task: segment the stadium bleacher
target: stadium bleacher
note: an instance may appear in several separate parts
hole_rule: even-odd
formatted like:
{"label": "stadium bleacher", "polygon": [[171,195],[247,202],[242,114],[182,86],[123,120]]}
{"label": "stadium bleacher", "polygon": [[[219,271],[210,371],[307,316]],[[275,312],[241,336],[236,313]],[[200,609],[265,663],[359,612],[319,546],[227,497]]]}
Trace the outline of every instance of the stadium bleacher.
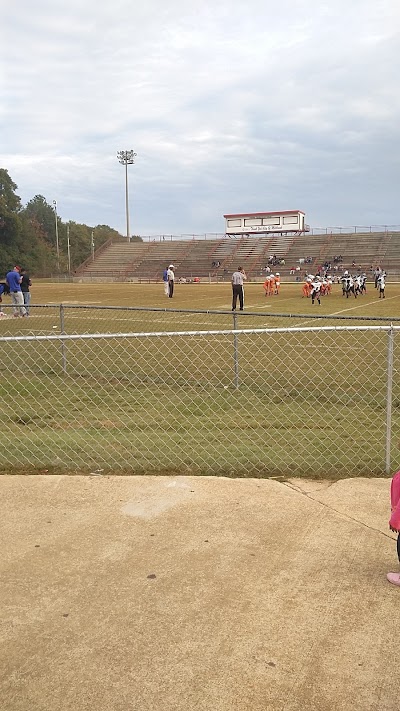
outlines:
{"label": "stadium bleacher", "polygon": [[[392,277],[400,273],[400,241],[398,232],[332,233],[323,234],[303,233],[295,236],[291,234],[267,235],[220,236],[213,239],[156,239],[145,242],[130,242],[115,240],[104,246],[91,258],[85,261],[75,272],[74,280],[105,280],[158,281],[162,279],[162,271],[171,263],[175,264],[177,278],[228,279],[239,264],[243,266],[249,278],[260,279],[270,256],[276,257],[276,267],[283,278],[289,277],[292,269],[300,266],[300,276],[306,271],[314,273],[327,262],[334,266],[334,256],[340,256],[339,270],[361,266],[363,271],[369,272],[371,267],[382,266]],[[308,263],[303,262],[307,257]]]}

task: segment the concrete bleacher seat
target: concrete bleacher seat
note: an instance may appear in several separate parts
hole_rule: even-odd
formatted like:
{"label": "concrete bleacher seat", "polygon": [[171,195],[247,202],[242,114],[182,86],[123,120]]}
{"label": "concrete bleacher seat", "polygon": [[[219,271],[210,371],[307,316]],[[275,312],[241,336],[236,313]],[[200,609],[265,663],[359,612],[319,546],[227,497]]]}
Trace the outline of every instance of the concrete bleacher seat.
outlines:
{"label": "concrete bleacher seat", "polygon": [[397,232],[369,233],[362,233],[281,235],[244,235],[240,237],[225,237],[217,239],[159,240],[144,242],[130,242],[116,241],[100,249],[94,260],[90,258],[74,273],[76,278],[142,279],[161,280],[163,271],[171,262],[176,266],[175,276],[188,278],[199,277],[227,278],[241,264],[250,278],[260,278],[271,254],[285,261],[285,265],[278,268],[282,277],[289,274],[291,267],[299,265],[299,261],[311,256],[311,264],[301,263],[302,274],[305,270],[312,271],[327,262],[333,264],[334,255],[342,255],[342,262],[339,267],[349,266],[354,262],[366,272],[372,266],[380,265],[393,275],[400,273],[400,242]]}

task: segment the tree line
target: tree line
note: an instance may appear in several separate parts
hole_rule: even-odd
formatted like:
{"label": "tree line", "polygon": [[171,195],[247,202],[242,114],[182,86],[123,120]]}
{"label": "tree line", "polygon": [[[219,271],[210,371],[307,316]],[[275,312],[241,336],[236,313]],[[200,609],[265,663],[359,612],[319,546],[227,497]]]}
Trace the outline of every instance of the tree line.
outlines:
{"label": "tree line", "polygon": [[[97,249],[111,238],[121,238],[120,233],[105,224],[92,227],[72,221],[63,222],[57,214],[54,205],[48,203],[43,195],[36,195],[24,207],[16,192],[18,188],[9,175],[7,170],[0,168],[0,278],[16,264],[27,268],[32,276],[37,278],[69,273],[68,252],[68,237],[70,246],[70,264],[72,273],[91,255],[93,249]],[[131,237],[132,240],[141,241],[141,237]],[[57,252],[57,235],[58,237],[58,255]]]}

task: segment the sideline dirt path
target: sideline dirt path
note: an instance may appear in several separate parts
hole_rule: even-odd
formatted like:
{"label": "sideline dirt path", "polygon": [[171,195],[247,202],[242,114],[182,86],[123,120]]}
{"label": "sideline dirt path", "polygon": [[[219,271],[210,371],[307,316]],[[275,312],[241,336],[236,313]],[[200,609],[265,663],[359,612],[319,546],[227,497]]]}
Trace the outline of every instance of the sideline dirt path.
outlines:
{"label": "sideline dirt path", "polygon": [[398,711],[398,617],[400,590],[386,583],[385,572],[396,567],[394,536],[388,532],[389,480],[352,479],[334,483],[204,478],[130,477],[6,476],[0,478],[1,509],[0,526],[1,558],[0,708],[10,711],[335,711]]}

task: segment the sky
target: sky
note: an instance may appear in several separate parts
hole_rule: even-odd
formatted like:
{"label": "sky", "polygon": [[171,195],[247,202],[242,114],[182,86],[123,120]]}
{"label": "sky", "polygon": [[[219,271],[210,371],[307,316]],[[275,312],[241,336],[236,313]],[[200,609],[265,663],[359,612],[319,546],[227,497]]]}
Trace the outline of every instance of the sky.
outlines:
{"label": "sky", "polygon": [[396,0],[156,0],[38,0],[4,4],[0,32],[0,166],[7,169],[24,204],[39,193],[50,203],[56,199],[59,217],[90,225],[106,224],[126,235],[125,200],[125,168],[117,161],[117,150],[134,150],[138,156],[128,170],[130,233],[143,235],[223,233],[225,213],[302,209],[310,226],[400,225],[399,189],[400,143],[400,3]]}

